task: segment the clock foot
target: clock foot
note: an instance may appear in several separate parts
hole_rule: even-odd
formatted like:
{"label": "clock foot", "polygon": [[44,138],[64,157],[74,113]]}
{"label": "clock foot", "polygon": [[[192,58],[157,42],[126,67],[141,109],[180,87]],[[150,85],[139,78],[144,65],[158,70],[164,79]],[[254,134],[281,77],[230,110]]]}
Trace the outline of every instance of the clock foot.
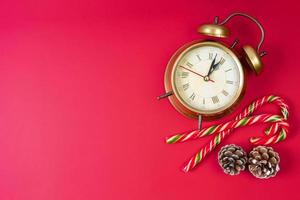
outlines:
{"label": "clock foot", "polygon": [[170,91],[157,97],[158,100],[165,98],[174,94],[173,91]]}
{"label": "clock foot", "polygon": [[200,114],[198,117],[198,130],[200,131],[202,128],[202,117]]}

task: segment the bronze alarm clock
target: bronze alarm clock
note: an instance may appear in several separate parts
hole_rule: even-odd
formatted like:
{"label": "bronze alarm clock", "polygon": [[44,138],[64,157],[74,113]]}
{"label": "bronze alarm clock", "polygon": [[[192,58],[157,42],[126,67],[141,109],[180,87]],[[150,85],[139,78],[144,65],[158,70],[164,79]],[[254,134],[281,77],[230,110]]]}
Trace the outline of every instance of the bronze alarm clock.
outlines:
{"label": "bronze alarm clock", "polygon": [[166,93],[157,98],[160,99],[168,97],[174,108],[185,116],[192,118],[198,118],[199,122],[199,130],[201,127],[202,118],[207,120],[219,118],[231,112],[240,101],[242,99],[245,88],[245,75],[242,63],[247,63],[256,74],[260,74],[263,67],[261,57],[267,54],[263,51],[259,51],[264,39],[264,30],[261,24],[254,18],[244,13],[233,13],[223,21],[219,23],[218,17],[215,17],[214,24],[206,24],[202,25],[198,28],[198,32],[203,35],[209,36],[213,38],[227,38],[230,34],[229,29],[223,26],[234,17],[244,17],[257,24],[261,31],[261,38],[257,48],[255,49],[249,45],[243,46],[243,55],[238,55],[234,49],[237,43],[236,39],[231,46],[216,40],[200,40],[194,41],[183,46],[177,50],[168,63],[165,73],[165,87]]}

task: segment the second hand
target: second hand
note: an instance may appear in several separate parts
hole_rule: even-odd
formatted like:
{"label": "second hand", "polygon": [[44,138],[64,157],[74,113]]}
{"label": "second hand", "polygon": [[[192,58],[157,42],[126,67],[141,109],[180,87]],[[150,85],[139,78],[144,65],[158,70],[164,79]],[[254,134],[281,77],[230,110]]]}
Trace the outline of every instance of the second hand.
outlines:
{"label": "second hand", "polygon": [[[204,78],[206,77],[202,75],[187,68],[183,66],[178,66],[180,67],[195,74],[203,78]],[[214,82],[216,81],[211,80],[210,78],[209,81]]]}

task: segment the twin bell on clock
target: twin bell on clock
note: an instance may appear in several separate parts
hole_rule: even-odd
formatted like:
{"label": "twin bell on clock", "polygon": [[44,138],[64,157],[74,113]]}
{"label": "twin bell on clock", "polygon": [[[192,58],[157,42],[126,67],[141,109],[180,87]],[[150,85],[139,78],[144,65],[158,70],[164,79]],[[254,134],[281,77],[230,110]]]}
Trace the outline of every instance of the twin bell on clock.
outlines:
{"label": "twin bell on clock", "polygon": [[[186,44],[177,50],[168,63],[165,73],[165,87],[166,93],[157,98],[160,99],[168,97],[173,106],[181,113],[185,116],[192,118],[198,118],[198,124],[200,130],[202,119],[208,120],[219,118],[231,112],[240,101],[244,93],[245,87],[245,75],[243,65],[248,65],[257,75],[261,73],[263,66],[261,59],[267,53],[259,50],[264,40],[264,30],[260,22],[251,16],[244,13],[233,13],[220,23],[216,16],[213,24],[203,24],[198,28],[198,32],[203,35],[209,36],[210,40],[199,40]],[[218,40],[221,38],[226,38],[230,35],[230,31],[225,25],[231,20],[238,17],[243,17],[255,23],[261,31],[261,38],[257,48],[247,45],[243,46],[243,51],[242,56],[235,52],[235,47],[239,40],[235,40],[230,46]]]}

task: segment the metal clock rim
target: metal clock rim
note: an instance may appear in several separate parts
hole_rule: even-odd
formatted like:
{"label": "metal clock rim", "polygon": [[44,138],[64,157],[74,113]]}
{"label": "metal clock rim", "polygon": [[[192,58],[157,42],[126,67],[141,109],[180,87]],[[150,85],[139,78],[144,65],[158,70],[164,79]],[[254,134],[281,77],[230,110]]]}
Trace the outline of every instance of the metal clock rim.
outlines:
{"label": "metal clock rim", "polygon": [[[176,51],[168,63],[165,75],[165,88],[167,92],[171,89],[174,94],[169,99],[174,107],[181,113],[186,116],[194,118],[201,115],[206,119],[217,118],[227,113],[231,112],[232,108],[238,103],[243,95],[245,83],[245,77],[243,67],[236,53],[232,52],[234,51],[228,47],[224,43],[208,40],[198,40],[191,42],[184,45]],[[240,77],[240,82],[238,86],[239,87],[237,92],[232,103],[224,107],[220,107],[220,108],[212,112],[206,111],[200,111],[188,105],[179,95],[174,83],[174,77],[175,69],[180,58],[184,55],[189,51],[199,46],[203,46],[206,45],[210,45],[215,46],[221,48],[232,56],[236,63],[239,69]]]}

